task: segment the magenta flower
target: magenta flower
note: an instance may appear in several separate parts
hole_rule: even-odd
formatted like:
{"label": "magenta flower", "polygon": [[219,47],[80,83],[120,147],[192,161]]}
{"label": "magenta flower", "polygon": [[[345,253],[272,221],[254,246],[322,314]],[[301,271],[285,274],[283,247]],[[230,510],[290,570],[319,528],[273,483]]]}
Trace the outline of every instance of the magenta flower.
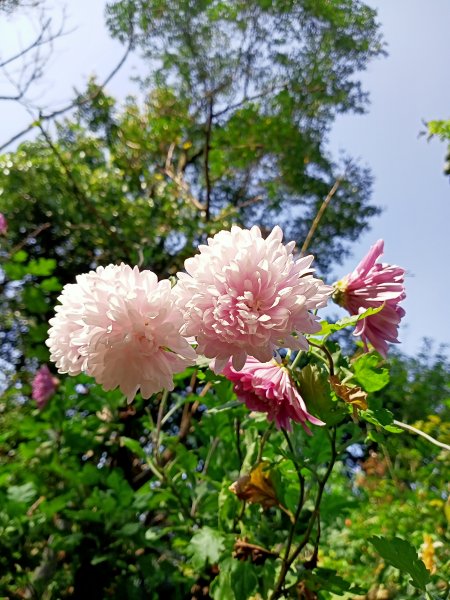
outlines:
{"label": "magenta flower", "polygon": [[352,273],[348,275],[336,284],[335,298],[337,303],[345,307],[351,315],[356,315],[372,307],[378,307],[384,305],[379,313],[367,317],[358,322],[354,332],[355,337],[360,335],[365,345],[370,342],[373,346],[382,356],[386,356],[388,348],[387,342],[398,343],[398,329],[400,321],[406,312],[398,305],[406,296],[404,286],[404,269],[397,266],[375,262],[384,253],[384,240],[378,240]]}
{"label": "magenta flower", "polygon": [[179,282],[175,288],[179,306],[184,311],[185,326],[181,333],[197,338],[197,352],[213,360],[211,367],[219,373],[231,357],[235,370],[241,370],[249,354],[262,362],[271,360],[277,348],[308,349],[308,342],[302,333],[316,333],[320,328],[317,317],[309,311],[325,306],[332,289],[320,280],[313,277],[310,266],[314,256],[309,256],[295,260],[293,254],[295,243],[282,244],[282,230],[276,226],[265,240],[257,226],[247,230],[234,226],[230,231],[221,231],[208,241],[208,245],[201,245],[199,254],[185,261],[186,273],[178,273]]}
{"label": "magenta flower", "polygon": [[307,433],[312,434],[306,423],[307,421],[316,425],[326,425],[322,421],[310,414],[307,409],[304,401],[290,377],[287,368],[273,360],[263,364],[250,356],[241,370],[237,372],[229,362],[223,370],[223,374],[234,383],[234,390],[238,398],[251,410],[268,413],[268,421],[274,421],[278,429],[282,428],[291,431],[291,420],[301,423]]}
{"label": "magenta flower", "polygon": [[59,380],[53,376],[46,365],[42,365],[36,373],[32,382],[32,397],[36,402],[39,409],[42,410],[56,391],[56,389],[59,384]]}
{"label": "magenta flower", "polygon": [[182,312],[175,306],[175,300],[170,282],[166,280],[158,282],[157,277],[153,272],[121,264],[120,266],[110,265],[77,277],[77,283],[65,286],[59,299],[61,303],[56,309],[56,316],[50,320],[51,327],[47,344],[60,373],[78,374],[83,371],[90,375],[108,391],[119,387],[131,402],[139,388],[144,399],[163,389],[174,389],[173,374],[180,372],[195,361],[196,353],[179,332],[183,322]]}
{"label": "magenta flower", "polygon": [[0,235],[5,235],[7,232],[8,227],[7,220],[3,213],[0,213]]}

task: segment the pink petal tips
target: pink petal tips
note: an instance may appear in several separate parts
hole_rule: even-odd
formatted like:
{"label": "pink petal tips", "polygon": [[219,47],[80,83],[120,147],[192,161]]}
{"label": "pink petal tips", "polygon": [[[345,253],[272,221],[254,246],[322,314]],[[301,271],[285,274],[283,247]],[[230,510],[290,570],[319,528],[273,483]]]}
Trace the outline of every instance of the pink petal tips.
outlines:
{"label": "pink petal tips", "polygon": [[180,333],[183,320],[181,312],[175,305],[173,292],[169,280],[159,281],[153,272],[121,264],[120,266],[110,265],[77,277],[77,283],[65,286],[59,299],[61,303],[56,309],[56,315],[50,322],[49,337],[47,341],[51,354],[51,360],[55,362],[60,373],[78,374],[83,371],[90,375],[108,391],[119,387],[130,402],[139,389],[144,399],[163,389],[174,389],[173,374],[181,371],[195,361],[196,353]]}
{"label": "pink petal tips", "polygon": [[326,425],[321,420],[308,413],[305,403],[290,377],[288,370],[274,360],[265,363],[261,363],[250,356],[241,370],[237,372],[230,363],[225,366],[223,374],[234,383],[234,389],[238,398],[251,410],[267,413],[269,421],[274,421],[278,429],[282,428],[291,431],[291,420],[301,423],[308,434],[312,434],[306,423],[312,423],[316,425]]}
{"label": "pink petal tips", "polygon": [[404,269],[397,266],[375,262],[384,253],[384,240],[378,240],[375,245],[371,247],[368,253],[353,271],[336,284],[336,291],[333,297],[337,303],[345,307],[351,315],[356,315],[371,307],[378,307],[384,305],[379,313],[367,317],[358,322],[354,332],[356,336],[360,335],[366,346],[369,341],[382,356],[386,356],[388,348],[388,342],[398,343],[398,329],[400,321],[406,312],[398,305],[406,296],[404,286]]}
{"label": "pink petal tips", "polygon": [[178,273],[179,281],[175,288],[178,305],[184,313],[185,324],[182,333],[186,336],[194,336],[198,344],[197,352],[213,360],[213,368],[220,373],[231,356],[233,366],[237,371],[243,367],[249,354],[262,362],[270,361],[278,347],[308,350],[308,343],[302,333],[316,333],[320,328],[317,317],[309,311],[325,306],[332,289],[320,280],[313,277],[311,266],[313,257],[309,256],[295,260],[293,254],[294,242],[284,245],[282,241],[283,234],[279,227],[275,227],[267,238],[263,240],[260,229],[256,226],[249,230],[235,226],[229,231],[221,231],[199,248],[200,253],[185,262],[186,273]]}

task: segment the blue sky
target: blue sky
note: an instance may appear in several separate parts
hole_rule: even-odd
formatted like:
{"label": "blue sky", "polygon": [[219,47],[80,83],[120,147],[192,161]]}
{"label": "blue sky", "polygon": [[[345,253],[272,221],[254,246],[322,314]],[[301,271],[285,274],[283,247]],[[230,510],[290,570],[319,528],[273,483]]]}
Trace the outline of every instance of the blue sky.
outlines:
{"label": "blue sky", "polygon": [[[385,260],[407,268],[407,298],[404,304],[406,312],[400,335],[402,349],[411,354],[416,353],[424,336],[431,337],[439,343],[450,343],[450,328],[448,314],[450,283],[450,179],[442,173],[446,146],[437,140],[428,141],[419,135],[424,129],[423,121],[450,117],[450,83],[449,70],[450,48],[450,1],[441,0],[425,3],[421,0],[370,0],[369,4],[377,9],[389,56],[375,60],[360,78],[372,99],[366,115],[339,116],[330,137],[330,148],[336,155],[341,148],[370,167],[375,178],[373,202],[384,209],[381,216],[373,219],[371,231],[363,235],[353,248],[353,257],[335,272],[339,277],[350,271],[373,243],[381,237],[385,240]],[[67,4],[66,29],[75,29],[71,34],[57,41],[44,78],[32,95],[40,106],[56,108],[72,98],[74,86],[83,89],[83,83],[92,73],[103,79],[119,60],[124,48],[108,38],[103,21],[104,0],[78,0]],[[20,44],[24,46],[33,34],[33,22],[26,18],[0,21],[0,53],[4,57],[15,51]],[[1,102],[0,144],[29,122],[29,116],[24,109],[11,102]],[[135,89],[128,79],[140,68],[138,58],[131,58],[125,67],[108,86],[108,91],[121,98]],[[48,4],[58,23],[65,2],[54,1]],[[0,80],[0,96],[5,89]]]}

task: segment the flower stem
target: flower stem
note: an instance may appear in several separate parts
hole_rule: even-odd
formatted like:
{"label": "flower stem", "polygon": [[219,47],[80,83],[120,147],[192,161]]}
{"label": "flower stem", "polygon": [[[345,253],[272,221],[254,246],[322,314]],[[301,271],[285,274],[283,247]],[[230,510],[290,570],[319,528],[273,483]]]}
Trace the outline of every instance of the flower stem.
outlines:
{"label": "flower stem", "polygon": [[336,438],[337,430],[333,426],[332,433],[327,430],[330,441],[331,451],[331,457],[324,476],[320,479],[314,508],[306,530],[300,542],[294,551],[290,556],[285,555],[278,580],[274,590],[269,600],[276,600],[282,596],[285,579],[290,568],[309,541],[314,525],[319,518],[320,510],[320,505],[326,484],[331,474],[338,455],[336,448]]}
{"label": "flower stem", "polygon": [[417,428],[397,420],[393,420],[393,424],[401,428],[412,432],[424,438],[431,443],[448,451],[450,451],[450,445],[444,443],[439,441]]}
{"label": "flower stem", "polygon": [[328,360],[330,376],[334,376],[334,365],[333,358],[329,350],[327,349],[325,345],[317,344],[313,342],[310,340],[308,340],[308,343],[312,346],[321,350],[326,354]]}

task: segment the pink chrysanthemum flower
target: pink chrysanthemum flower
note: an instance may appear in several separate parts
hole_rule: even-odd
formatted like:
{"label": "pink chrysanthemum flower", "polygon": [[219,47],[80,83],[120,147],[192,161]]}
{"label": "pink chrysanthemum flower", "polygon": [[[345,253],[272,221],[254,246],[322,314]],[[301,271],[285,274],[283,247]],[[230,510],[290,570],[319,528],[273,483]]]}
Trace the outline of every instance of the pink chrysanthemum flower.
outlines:
{"label": "pink chrysanthemum flower", "polygon": [[36,373],[32,382],[32,398],[37,402],[37,407],[41,410],[45,407],[49,400],[54,394],[59,383],[59,380],[53,376],[46,365],[42,365]]}
{"label": "pink chrysanthemum flower", "polygon": [[5,235],[7,233],[8,225],[7,220],[3,213],[0,213],[0,233],[1,235]]}
{"label": "pink chrysanthemum flower", "polygon": [[140,388],[143,397],[147,398],[163,389],[173,390],[173,373],[180,372],[193,363],[197,354],[179,332],[183,322],[182,312],[175,305],[173,292],[169,280],[159,281],[153,272],[121,264],[120,266],[110,265],[77,277],[77,283],[66,285],[59,298],[61,305],[56,307],[56,315],[50,322],[49,338],[47,344],[60,373],[78,374],[83,371],[90,375],[108,391],[119,387],[130,402]]}
{"label": "pink chrysanthemum flower", "polygon": [[322,421],[310,414],[307,409],[304,401],[290,377],[288,370],[282,365],[273,360],[269,362],[261,363],[250,356],[241,370],[237,372],[229,362],[223,370],[223,374],[234,383],[234,389],[237,396],[251,410],[268,413],[268,421],[274,421],[278,429],[282,428],[291,431],[291,420],[301,423],[306,432],[312,434],[306,423],[310,422],[316,425],[326,425]]}
{"label": "pink chrysanthemum flower", "polygon": [[361,336],[365,346],[369,341],[382,356],[386,356],[388,348],[387,342],[398,343],[398,329],[400,321],[406,312],[398,305],[406,296],[404,286],[404,268],[375,261],[384,253],[384,240],[378,240],[375,245],[371,247],[368,253],[358,265],[355,270],[337,283],[334,297],[337,303],[345,307],[351,315],[356,315],[372,307],[378,307],[384,305],[379,313],[367,317],[358,322],[354,332],[355,336]]}
{"label": "pink chrysanthemum flower", "polygon": [[235,226],[229,231],[221,231],[208,241],[208,245],[201,245],[199,254],[185,261],[186,273],[178,273],[179,282],[175,288],[180,308],[184,311],[185,325],[182,333],[186,336],[194,336],[198,342],[197,352],[213,360],[212,367],[219,373],[231,356],[235,370],[240,370],[244,366],[248,354],[263,362],[271,360],[277,348],[308,349],[308,343],[302,333],[316,333],[320,328],[317,317],[309,311],[325,306],[332,289],[320,280],[313,277],[310,266],[314,256],[309,256],[295,260],[293,254],[295,243],[282,244],[283,233],[278,226],[273,229],[267,239],[263,239],[257,226],[248,231]]}

